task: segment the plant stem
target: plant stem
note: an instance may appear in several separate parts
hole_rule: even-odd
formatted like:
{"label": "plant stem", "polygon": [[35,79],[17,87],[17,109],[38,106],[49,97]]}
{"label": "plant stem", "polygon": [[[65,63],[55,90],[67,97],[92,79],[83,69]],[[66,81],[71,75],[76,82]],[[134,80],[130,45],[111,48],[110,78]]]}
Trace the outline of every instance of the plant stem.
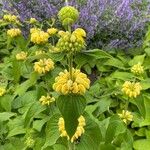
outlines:
{"label": "plant stem", "polygon": [[66,6],[68,6],[68,0],[65,0]]}

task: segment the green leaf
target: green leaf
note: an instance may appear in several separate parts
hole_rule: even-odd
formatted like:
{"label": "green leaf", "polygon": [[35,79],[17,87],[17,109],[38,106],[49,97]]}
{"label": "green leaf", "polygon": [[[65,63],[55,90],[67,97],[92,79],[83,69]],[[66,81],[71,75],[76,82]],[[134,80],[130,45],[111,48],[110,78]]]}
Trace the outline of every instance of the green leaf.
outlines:
{"label": "green leaf", "polygon": [[112,142],[116,136],[117,136],[122,133],[126,132],[126,128],[122,120],[120,120],[118,116],[112,116],[110,119],[110,121],[106,132],[105,139],[105,143],[107,144]]}
{"label": "green leaf", "polygon": [[86,121],[85,132],[81,137],[80,139],[80,143],[76,145],[77,150],[97,150],[99,147],[101,140],[102,142],[102,137],[100,129],[97,123],[95,122],[91,119],[90,119],[88,115],[86,115],[85,118]]}
{"label": "green leaf", "polygon": [[24,119],[20,116],[16,117],[15,119],[11,119],[8,123],[9,130],[7,138],[15,136],[15,135],[24,134],[26,131],[24,127]]}
{"label": "green leaf", "polygon": [[142,140],[138,140],[133,143],[133,146],[135,150],[149,150],[150,146],[150,139],[140,139]]}
{"label": "green leaf", "polygon": [[13,100],[12,105],[13,109],[16,109],[21,107],[25,107],[25,106],[30,104],[31,103],[35,102],[37,99],[37,91],[29,91],[27,92],[21,96],[20,96]]}
{"label": "green leaf", "polygon": [[49,146],[51,146],[55,144],[57,140],[60,136],[60,134],[58,128],[58,123],[60,116],[61,118],[60,114],[56,114],[54,115],[53,115],[47,123],[45,132],[46,134],[46,140],[44,146],[43,145],[42,150],[48,147]]}
{"label": "green leaf", "polygon": [[134,76],[132,73],[125,72],[121,72],[117,71],[113,73],[112,73],[110,77],[114,79],[119,79],[124,81],[132,79]]}
{"label": "green leaf", "polygon": [[24,125],[25,127],[30,126],[30,124],[34,117],[46,109],[46,108],[42,106],[39,102],[34,102],[27,111],[26,113]]}
{"label": "green leaf", "polygon": [[92,49],[94,50],[89,50],[85,52],[83,52],[87,55],[92,56],[96,59],[108,58],[112,59],[110,58],[114,58],[112,56],[105,51],[98,49]]}
{"label": "green leaf", "polygon": [[57,105],[65,121],[65,127],[67,132],[70,137],[72,137],[74,134],[76,130],[78,123],[78,119],[80,115],[82,115],[86,105],[86,101],[84,97],[79,95],[73,95],[69,94],[71,95],[63,95],[59,96],[58,100],[57,101]]}
{"label": "green leaf", "polygon": [[28,80],[24,82],[16,88],[15,93],[16,97],[18,94],[20,96],[26,92],[31,86],[35,85],[36,82],[38,77],[37,73],[33,72]]}
{"label": "green leaf", "polygon": [[40,132],[43,126],[49,119],[48,117],[46,118],[45,118],[41,120],[37,120],[33,122],[33,128],[38,131]]}
{"label": "green leaf", "polygon": [[13,96],[11,95],[5,95],[1,97],[0,98],[0,104],[2,108],[6,111],[10,112],[11,110],[11,103],[13,99]]}
{"label": "green leaf", "polygon": [[16,113],[8,112],[4,112],[0,113],[0,121],[5,121],[10,120],[8,119],[16,115]]}
{"label": "green leaf", "polygon": [[113,59],[110,59],[104,63],[104,65],[111,66],[121,69],[126,70],[126,68],[124,66],[123,62],[120,60],[115,58],[111,58]]}
{"label": "green leaf", "polygon": [[13,71],[12,69],[13,72],[14,82],[17,83],[19,82],[21,74],[21,63],[23,62],[20,62],[15,59],[15,60],[12,61],[12,65]]}
{"label": "green leaf", "polygon": [[146,55],[145,54],[143,55],[137,55],[130,61],[129,62],[130,67],[131,66],[135,65],[139,63],[143,64],[144,60]]}

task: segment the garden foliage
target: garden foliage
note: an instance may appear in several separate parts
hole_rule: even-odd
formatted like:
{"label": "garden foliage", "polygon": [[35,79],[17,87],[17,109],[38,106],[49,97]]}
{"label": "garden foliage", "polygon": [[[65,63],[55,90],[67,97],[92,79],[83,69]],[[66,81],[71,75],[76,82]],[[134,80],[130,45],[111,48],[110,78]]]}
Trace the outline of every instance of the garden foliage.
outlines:
{"label": "garden foliage", "polygon": [[143,51],[137,55],[126,56],[123,52],[107,52],[100,49],[88,49],[85,39],[87,35],[84,29],[80,27],[74,29],[74,25],[79,18],[79,14],[78,10],[70,6],[65,6],[58,12],[59,23],[63,25],[61,29],[55,27],[55,20],[50,21],[47,29],[43,28],[43,25],[36,18],[31,18],[26,22],[30,27],[30,35],[25,39],[20,28],[24,25],[19,18],[11,14],[5,14],[0,22],[0,81],[0,150],[25,150],[29,149],[38,150],[117,150],[133,150],[145,150],[149,148],[150,142],[150,93],[150,31],[148,30],[143,46]]}

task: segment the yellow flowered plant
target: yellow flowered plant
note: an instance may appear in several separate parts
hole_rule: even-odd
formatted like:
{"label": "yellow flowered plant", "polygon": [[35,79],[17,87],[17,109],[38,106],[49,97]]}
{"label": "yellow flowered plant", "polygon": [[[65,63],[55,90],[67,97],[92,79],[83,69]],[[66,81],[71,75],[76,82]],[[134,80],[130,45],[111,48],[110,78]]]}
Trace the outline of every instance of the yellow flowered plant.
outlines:
{"label": "yellow flowered plant", "polygon": [[123,121],[124,122],[127,124],[129,122],[133,120],[133,116],[132,113],[126,110],[122,110],[122,111],[121,115],[120,113],[118,114],[119,116]]}
{"label": "yellow flowered plant", "polygon": [[135,65],[131,68],[131,72],[138,75],[144,73],[144,69],[142,65],[140,64],[142,63],[139,63]]}
{"label": "yellow flowered plant", "polygon": [[58,31],[58,29],[54,28],[49,28],[48,30],[47,28],[47,33],[51,36],[56,34]]}
{"label": "yellow flowered plant", "polygon": [[8,15],[4,15],[3,18],[3,20],[10,22],[16,22],[17,20],[17,16],[9,14]]}
{"label": "yellow flowered plant", "polygon": [[30,18],[30,22],[29,20],[30,24],[33,24],[37,22],[38,21],[34,18]]}
{"label": "yellow flowered plant", "polygon": [[82,50],[81,49],[85,48],[85,44],[86,45],[84,37],[86,37],[86,33],[83,29],[79,28],[76,29],[76,30],[71,33],[67,31],[66,32],[62,31],[59,31],[58,34],[60,37],[60,39],[58,41],[56,46],[58,47],[60,51],[74,52],[78,52]]}
{"label": "yellow flowered plant", "polygon": [[142,88],[139,82],[134,83],[136,82],[125,81],[125,82],[122,87],[122,92],[124,92],[127,96],[131,98],[136,98],[139,94],[140,96],[140,90],[141,92]]}
{"label": "yellow flowered plant", "polygon": [[49,34],[48,33],[41,30],[35,29],[34,31],[34,28],[31,32],[30,30],[31,34],[31,42],[32,42],[36,44],[43,44],[48,42]]}
{"label": "yellow flowered plant", "polygon": [[57,92],[62,94],[63,95],[69,94],[70,93],[79,94],[83,95],[90,86],[90,81],[87,77],[87,75],[81,72],[79,71],[81,70],[75,69],[73,67],[72,72],[72,77],[71,79],[71,74],[66,69],[64,72],[60,72],[58,77],[55,78],[55,83],[53,85],[53,89]]}
{"label": "yellow flowered plant", "polygon": [[2,96],[6,93],[6,89],[2,87],[0,87],[0,96]]}
{"label": "yellow flowered plant", "polygon": [[38,100],[40,101],[42,105],[51,105],[49,104],[55,101],[55,98],[54,97],[50,97],[47,93],[47,96],[40,96],[42,97]]}
{"label": "yellow flowered plant", "polygon": [[50,72],[49,71],[54,69],[54,63],[50,58],[48,59],[43,58],[45,59],[40,59],[39,61],[34,63],[34,68],[35,72],[38,72],[39,74],[43,74],[41,73],[45,74],[46,72]]}
{"label": "yellow flowered plant", "polygon": [[19,60],[25,60],[27,57],[27,52],[21,51],[20,53],[16,54],[16,59]]}
{"label": "yellow flowered plant", "polygon": [[59,135],[62,137],[67,137],[68,140],[72,139],[71,140],[72,143],[75,141],[85,132],[84,128],[85,124],[86,126],[85,119],[82,115],[78,118],[78,125],[74,135],[70,138],[65,129],[65,122],[63,118],[61,118],[63,117],[59,118],[58,127],[59,125],[59,130],[61,134]]}
{"label": "yellow flowered plant", "polygon": [[11,28],[13,29],[9,29],[7,32],[7,35],[13,38],[14,37],[20,36],[21,34],[21,30],[17,28]]}
{"label": "yellow flowered plant", "polygon": [[40,31],[40,29],[38,28],[31,28],[30,30],[30,34]]}
{"label": "yellow flowered plant", "polygon": [[45,51],[41,50],[39,50],[35,52],[35,55],[40,55],[45,53]]}

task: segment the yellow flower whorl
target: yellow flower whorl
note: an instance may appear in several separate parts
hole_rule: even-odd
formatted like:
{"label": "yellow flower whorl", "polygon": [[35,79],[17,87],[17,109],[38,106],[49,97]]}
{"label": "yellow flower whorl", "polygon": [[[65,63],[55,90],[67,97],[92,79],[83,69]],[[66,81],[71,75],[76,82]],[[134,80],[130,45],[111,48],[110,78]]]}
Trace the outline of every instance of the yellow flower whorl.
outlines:
{"label": "yellow flower whorl", "polygon": [[121,114],[118,114],[119,116],[123,121],[124,122],[127,124],[128,121],[132,121],[133,119],[133,115],[130,113],[132,112],[130,112],[126,110],[127,111],[124,110],[123,109]]}
{"label": "yellow flower whorl", "polygon": [[30,28],[31,38],[31,42],[35,43],[36,44],[43,44],[48,42],[49,34],[46,32],[40,30],[36,28],[32,28],[31,30]]}
{"label": "yellow flower whorl", "polygon": [[55,101],[55,98],[54,97],[50,97],[49,95],[45,96],[40,96],[42,97],[38,100],[40,101],[42,105],[51,105],[49,104]]}
{"label": "yellow flower whorl", "polygon": [[139,82],[135,83],[135,82],[126,81],[123,85],[122,88],[122,92],[123,92],[128,96],[131,98],[133,98],[131,97],[136,98],[139,94],[140,96],[140,90],[141,92],[142,88]]}
{"label": "yellow flower whorl", "polygon": [[34,63],[34,68],[35,72],[39,72],[37,73],[42,74],[43,73],[44,74],[48,72],[49,72],[49,71],[54,69],[54,63],[50,58],[48,59],[43,58],[45,59],[40,59],[39,61]]}
{"label": "yellow flower whorl", "polygon": [[138,75],[144,73],[144,69],[142,65],[139,63],[135,65],[131,68],[131,72]]}
{"label": "yellow flower whorl", "polygon": [[3,20],[10,22],[17,22],[17,16],[9,14],[8,15],[4,15],[3,18]]}
{"label": "yellow flower whorl", "polygon": [[58,77],[55,78],[55,83],[53,85],[53,89],[57,92],[62,94],[63,95],[69,94],[70,93],[79,94],[83,95],[90,86],[90,81],[87,77],[87,75],[81,72],[79,71],[81,70],[75,69],[73,67],[72,71],[73,69],[72,77],[73,75],[72,80],[70,74],[66,69],[64,72],[60,72]]}
{"label": "yellow flower whorl", "polygon": [[64,7],[59,11],[58,16],[59,19],[62,23],[62,25],[67,26],[67,25],[71,25],[75,23],[79,17],[79,13],[78,10],[71,6],[66,6]]}
{"label": "yellow flower whorl", "polygon": [[85,124],[86,126],[85,119],[82,115],[78,118],[78,125],[76,130],[73,136],[70,138],[67,133],[65,129],[65,122],[63,118],[62,117],[60,118],[59,119],[58,125],[60,133],[61,133],[60,136],[63,137],[67,137],[68,140],[72,139],[71,140],[72,143],[76,140],[85,132],[84,128]]}
{"label": "yellow flower whorl", "polygon": [[16,54],[16,59],[19,60],[25,60],[27,57],[27,52],[21,51],[20,53]]}
{"label": "yellow flower whorl", "polygon": [[6,89],[2,87],[0,87],[0,96],[2,96],[6,93]]}
{"label": "yellow flower whorl", "polygon": [[49,28],[48,30],[47,28],[47,33],[51,36],[55,35],[58,31],[58,29],[54,28]]}
{"label": "yellow flower whorl", "polygon": [[20,36],[21,34],[21,30],[17,28],[11,28],[13,29],[9,29],[7,32],[7,35],[13,38],[14,37]]}
{"label": "yellow flower whorl", "polygon": [[29,23],[32,24],[36,23],[38,21],[34,18],[30,18],[30,19]]}
{"label": "yellow flower whorl", "polygon": [[61,31],[60,31],[57,33],[61,36],[57,43],[56,47],[58,47],[60,51],[68,51],[66,52],[70,51],[75,52],[81,51],[81,49],[85,48],[86,43],[85,42],[84,37],[86,36],[86,32],[82,29],[81,28],[79,29],[79,28],[77,29],[72,33]]}

